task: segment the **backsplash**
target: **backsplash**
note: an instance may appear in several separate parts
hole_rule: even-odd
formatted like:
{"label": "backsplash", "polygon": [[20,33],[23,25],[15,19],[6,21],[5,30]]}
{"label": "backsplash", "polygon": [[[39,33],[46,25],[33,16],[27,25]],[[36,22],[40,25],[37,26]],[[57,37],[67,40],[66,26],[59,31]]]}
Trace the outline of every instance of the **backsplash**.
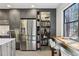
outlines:
{"label": "backsplash", "polygon": [[10,34],[8,34],[9,30],[9,25],[0,25],[0,36],[5,36]]}

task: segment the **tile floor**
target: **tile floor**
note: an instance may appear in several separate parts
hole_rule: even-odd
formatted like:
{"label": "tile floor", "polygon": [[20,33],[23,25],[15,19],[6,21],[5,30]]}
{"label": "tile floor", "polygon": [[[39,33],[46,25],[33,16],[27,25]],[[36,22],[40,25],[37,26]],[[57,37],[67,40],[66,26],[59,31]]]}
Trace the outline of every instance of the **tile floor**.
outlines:
{"label": "tile floor", "polygon": [[[51,56],[51,50],[49,48],[45,48],[43,47],[42,50],[38,50],[38,51],[20,51],[20,50],[16,50],[16,56]],[[44,48],[44,49],[43,49]]]}
{"label": "tile floor", "polygon": [[21,51],[17,50],[16,52],[16,56],[51,56],[51,51],[50,50],[46,51]]}

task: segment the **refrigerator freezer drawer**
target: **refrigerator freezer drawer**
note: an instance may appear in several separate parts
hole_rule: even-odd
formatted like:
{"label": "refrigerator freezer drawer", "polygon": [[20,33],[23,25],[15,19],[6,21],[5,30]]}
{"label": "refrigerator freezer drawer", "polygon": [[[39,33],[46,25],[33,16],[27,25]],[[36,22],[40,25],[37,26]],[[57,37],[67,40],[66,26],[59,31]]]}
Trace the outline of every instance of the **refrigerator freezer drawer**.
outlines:
{"label": "refrigerator freezer drawer", "polygon": [[36,41],[27,41],[26,44],[27,42],[26,46],[26,50],[36,50]]}
{"label": "refrigerator freezer drawer", "polygon": [[36,41],[32,41],[32,50],[36,50]]}
{"label": "refrigerator freezer drawer", "polygon": [[36,36],[32,36],[32,41],[36,41]]}

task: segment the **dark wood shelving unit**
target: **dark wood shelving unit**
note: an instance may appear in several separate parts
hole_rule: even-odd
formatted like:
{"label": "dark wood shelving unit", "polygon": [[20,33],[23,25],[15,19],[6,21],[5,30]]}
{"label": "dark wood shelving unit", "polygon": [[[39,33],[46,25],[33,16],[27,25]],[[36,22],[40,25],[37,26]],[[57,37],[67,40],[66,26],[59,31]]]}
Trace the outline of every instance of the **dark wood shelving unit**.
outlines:
{"label": "dark wood shelving unit", "polygon": [[37,11],[37,50],[40,50],[41,48],[41,43],[40,45],[41,40],[40,29],[41,28],[40,25],[40,11]]}
{"label": "dark wood shelving unit", "polygon": [[[47,16],[47,17],[45,17],[45,20],[44,20],[41,18],[41,11],[37,11],[37,50],[41,49],[41,46],[48,46],[48,36],[46,40],[44,40],[43,35],[44,35],[44,29],[46,29],[47,30],[47,32],[50,32],[50,20],[48,20],[48,18],[51,18]],[[46,44],[43,44],[43,42],[47,41]],[[47,20],[46,20],[47,19]],[[43,34],[43,35],[42,35]]]}
{"label": "dark wood shelving unit", "polygon": [[[44,15],[44,13],[47,14],[47,12],[46,13],[45,12],[41,12],[41,20],[40,23],[42,24],[40,26],[41,26],[41,31],[43,31],[41,32],[41,46],[48,46],[48,40],[49,38],[48,38],[48,34],[46,35],[47,36],[47,38],[44,38],[44,35],[45,35],[44,31],[46,29],[47,33],[50,33],[50,16],[47,15],[47,16]],[[49,13],[49,12],[48,13]],[[43,13],[43,14],[42,13]],[[44,16],[44,17],[43,16]],[[43,18],[42,18],[43,17]]]}

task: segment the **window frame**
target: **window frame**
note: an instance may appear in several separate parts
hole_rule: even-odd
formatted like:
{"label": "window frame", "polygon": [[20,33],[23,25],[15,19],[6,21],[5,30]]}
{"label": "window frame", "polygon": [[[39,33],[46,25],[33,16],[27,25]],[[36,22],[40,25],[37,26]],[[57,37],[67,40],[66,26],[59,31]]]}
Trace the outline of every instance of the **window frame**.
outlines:
{"label": "window frame", "polygon": [[[67,22],[64,21],[66,21],[65,16],[65,11],[72,7],[73,5],[77,4],[75,3],[74,3],[71,5],[63,11],[63,16],[64,14],[63,19],[64,20],[63,25],[64,25],[63,28],[63,35],[66,36],[65,34],[66,28],[65,30],[66,27],[65,26],[66,24],[70,24],[73,23],[78,22],[78,38],[79,36],[79,3],[77,3],[78,4],[78,20]],[[68,35],[67,34],[67,36],[68,36]]]}

